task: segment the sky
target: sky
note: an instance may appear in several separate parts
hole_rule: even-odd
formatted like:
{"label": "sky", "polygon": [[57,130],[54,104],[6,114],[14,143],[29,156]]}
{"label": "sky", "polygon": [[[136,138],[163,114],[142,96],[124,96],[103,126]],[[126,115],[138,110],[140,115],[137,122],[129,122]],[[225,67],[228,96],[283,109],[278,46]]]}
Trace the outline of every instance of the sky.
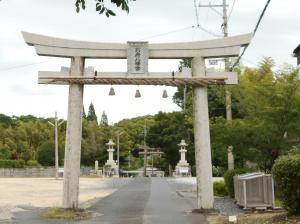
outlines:
{"label": "sky", "polygon": [[[193,0],[141,0],[131,1],[129,15],[112,6],[118,16],[107,18],[103,15],[99,15],[95,10],[95,1],[87,0],[86,10],[76,13],[74,4],[75,0],[0,0],[0,113],[17,116],[30,114],[40,117],[53,117],[56,110],[60,118],[67,118],[68,86],[46,85],[37,85],[38,71],[59,71],[61,66],[70,66],[70,59],[37,56],[33,47],[26,45],[20,31],[24,31],[70,39],[103,42],[122,42],[143,40],[151,43],[197,41],[217,38],[193,26],[197,25],[196,13]],[[272,0],[257,32],[243,58],[243,64],[254,68],[264,56],[272,56],[278,67],[286,63],[296,65],[296,59],[291,56],[293,51],[300,43],[299,15],[300,1],[292,0]],[[111,86],[85,86],[84,93],[84,105],[87,113],[90,102],[94,104],[98,118],[104,110],[108,117],[109,123],[115,123],[122,119],[156,113],[160,111],[168,112],[181,110],[172,101],[172,96],[176,91],[175,87],[139,86],[114,86],[116,95],[112,97],[107,95]],[[234,0],[227,0],[229,15],[229,36],[252,32],[260,14],[266,2],[265,0],[236,0],[233,8]],[[222,35],[221,25],[222,17],[212,9],[197,7],[200,25],[215,34]],[[98,71],[126,71],[126,60],[86,60],[86,66],[92,66]],[[149,60],[149,72],[168,72],[177,71],[179,60]],[[196,0],[196,5],[203,4],[220,4],[222,0]],[[143,97],[134,99],[134,93],[138,87]],[[161,97],[164,89],[167,89],[169,97],[165,99]],[[218,67],[222,68],[221,62]]]}

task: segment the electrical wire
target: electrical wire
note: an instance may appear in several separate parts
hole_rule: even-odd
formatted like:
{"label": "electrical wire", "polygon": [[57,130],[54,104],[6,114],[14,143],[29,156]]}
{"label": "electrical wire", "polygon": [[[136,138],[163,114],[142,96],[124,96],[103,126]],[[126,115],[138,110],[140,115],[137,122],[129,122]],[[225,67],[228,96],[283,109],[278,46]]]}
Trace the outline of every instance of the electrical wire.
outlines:
{"label": "electrical wire", "polygon": [[2,69],[0,69],[0,72],[5,71],[16,69],[26,67],[32,66],[44,63],[51,62],[49,61],[44,61],[35,63],[27,64],[16,66],[11,67]]}
{"label": "electrical wire", "polygon": [[186,27],[180,28],[175,30],[163,33],[162,33],[155,35],[146,37],[139,40],[140,41],[142,41],[155,38],[158,37],[168,35],[174,33],[175,33],[185,30],[190,29],[195,27],[193,26],[188,26]]}
{"label": "electrical wire", "polygon": [[227,21],[228,19],[228,22],[232,14],[236,1],[237,0],[234,0],[230,11],[229,14]]}
{"label": "electrical wire", "polygon": [[199,21],[199,17],[197,5],[196,0],[194,0],[194,5],[196,18],[196,22],[197,26],[200,26]]}
{"label": "electrical wire", "polygon": [[209,30],[205,28],[199,24],[199,26],[193,26],[193,28],[198,28],[207,33],[215,37],[222,37],[224,36],[216,33],[214,33],[214,32]]}
{"label": "electrical wire", "polygon": [[[257,23],[256,24],[256,25],[253,32],[253,36],[255,35],[258,29],[262,19],[271,1],[272,0],[267,0],[267,1],[263,10],[262,13],[261,13]],[[245,46],[242,52],[233,65],[230,70],[232,71],[236,65],[237,65],[244,54],[249,45]]]}

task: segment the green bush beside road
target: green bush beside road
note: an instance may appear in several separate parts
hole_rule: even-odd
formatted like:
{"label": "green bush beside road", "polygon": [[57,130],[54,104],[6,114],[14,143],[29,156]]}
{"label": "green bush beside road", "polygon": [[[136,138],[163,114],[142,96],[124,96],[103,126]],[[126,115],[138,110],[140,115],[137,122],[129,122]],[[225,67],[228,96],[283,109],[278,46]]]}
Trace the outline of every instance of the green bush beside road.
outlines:
{"label": "green bush beside road", "polygon": [[26,164],[27,166],[32,167],[38,167],[39,165],[38,161],[34,160],[28,160]]}
{"label": "green bush beside road", "polygon": [[217,196],[223,197],[228,196],[228,194],[224,181],[217,181],[219,182],[215,182],[214,181],[213,186],[214,195]]}
{"label": "green bush beside road", "polygon": [[236,175],[243,174],[249,172],[250,172],[250,170],[245,168],[241,169],[237,169],[226,171],[224,175],[224,179],[227,191],[229,196],[233,198],[234,198],[234,186],[233,177]]}
{"label": "green bush beside road", "polygon": [[289,212],[293,214],[300,214],[300,153],[296,153],[295,154],[296,150],[292,150],[290,154],[283,156],[276,160],[273,166],[272,172],[277,189],[277,193],[280,198],[282,202],[283,207]]}
{"label": "green bush beside road", "polygon": [[0,168],[24,168],[25,166],[25,161],[23,160],[0,160]]}

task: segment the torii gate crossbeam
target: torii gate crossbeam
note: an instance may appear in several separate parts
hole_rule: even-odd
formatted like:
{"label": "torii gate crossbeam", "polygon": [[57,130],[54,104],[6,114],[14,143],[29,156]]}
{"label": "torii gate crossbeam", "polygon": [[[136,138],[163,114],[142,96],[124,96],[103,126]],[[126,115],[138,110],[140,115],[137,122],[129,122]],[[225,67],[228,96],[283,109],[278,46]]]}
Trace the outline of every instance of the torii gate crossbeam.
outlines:
{"label": "torii gate crossbeam", "polygon": [[215,58],[234,57],[239,55],[240,48],[249,44],[253,36],[253,33],[248,34],[218,39],[203,41],[179,43],[172,43],[150,44],[143,42],[147,47],[147,57],[151,59],[173,59],[192,58],[192,69],[191,76],[184,73],[170,77],[170,74],[156,74],[156,76],[146,71],[142,77],[129,73],[105,73],[106,75],[94,77],[92,73],[85,72],[85,58],[101,58],[124,59],[128,57],[129,48],[129,44],[115,43],[102,43],[71,40],[40,35],[26,32],[22,32],[25,41],[29,46],[34,46],[37,54],[43,56],[63,57],[71,58],[71,69],[67,72],[40,72],[39,77],[39,83],[50,84],[69,84],[68,114],[65,149],[65,153],[63,193],[63,201],[62,206],[65,208],[77,208],[78,206],[80,163],[82,128],[83,88],[85,84],[109,84],[113,83],[122,84],[135,84],[139,82],[146,85],[169,85],[173,86],[188,85],[193,86],[193,103],[195,150],[197,185],[197,200],[198,208],[205,209],[213,208],[214,198],[213,194],[212,171],[210,138],[207,93],[207,86],[210,84],[226,84],[226,80],[230,80],[230,74],[224,74],[217,77],[206,74],[205,67],[205,58]]}

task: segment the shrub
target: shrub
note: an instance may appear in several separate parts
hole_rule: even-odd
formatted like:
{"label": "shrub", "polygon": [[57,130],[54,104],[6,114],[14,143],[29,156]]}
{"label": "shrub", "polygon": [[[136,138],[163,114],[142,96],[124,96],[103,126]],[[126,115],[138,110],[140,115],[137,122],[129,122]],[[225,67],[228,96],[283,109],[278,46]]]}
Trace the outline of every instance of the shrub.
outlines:
{"label": "shrub", "polygon": [[25,161],[23,160],[0,160],[0,168],[24,168],[25,164]]}
{"label": "shrub", "polygon": [[230,170],[225,172],[224,177],[225,184],[228,194],[230,197],[234,198],[234,186],[233,177],[236,175],[242,174],[252,171],[246,168],[242,168],[244,169],[238,169]]}
{"label": "shrub", "polygon": [[217,166],[213,166],[212,168],[212,172],[214,177],[223,177],[224,175],[225,169],[223,167]]}
{"label": "shrub", "polygon": [[27,162],[31,159],[31,155],[30,151],[27,150],[25,151],[21,154],[21,159],[25,160],[25,162]]}
{"label": "shrub", "polygon": [[216,196],[225,197],[223,196],[228,196],[228,194],[224,181],[217,181],[219,182],[214,182],[213,185],[214,195]]}
{"label": "shrub", "polygon": [[0,148],[0,159],[9,159],[10,153],[10,151],[8,147],[4,147],[4,146]]}
{"label": "shrub", "polygon": [[278,195],[282,201],[283,207],[289,212],[293,214],[300,213],[300,154],[295,154],[294,153],[284,156],[282,156],[278,159],[275,162],[272,169],[272,173],[276,184],[277,190]]}
{"label": "shrub", "polygon": [[44,166],[53,166],[55,163],[55,159],[54,144],[51,142],[44,142],[38,149],[37,155],[37,159],[39,163],[40,164]]}
{"label": "shrub", "polygon": [[27,166],[31,167],[35,167],[39,166],[39,165],[38,161],[34,160],[28,160],[27,162]]}

